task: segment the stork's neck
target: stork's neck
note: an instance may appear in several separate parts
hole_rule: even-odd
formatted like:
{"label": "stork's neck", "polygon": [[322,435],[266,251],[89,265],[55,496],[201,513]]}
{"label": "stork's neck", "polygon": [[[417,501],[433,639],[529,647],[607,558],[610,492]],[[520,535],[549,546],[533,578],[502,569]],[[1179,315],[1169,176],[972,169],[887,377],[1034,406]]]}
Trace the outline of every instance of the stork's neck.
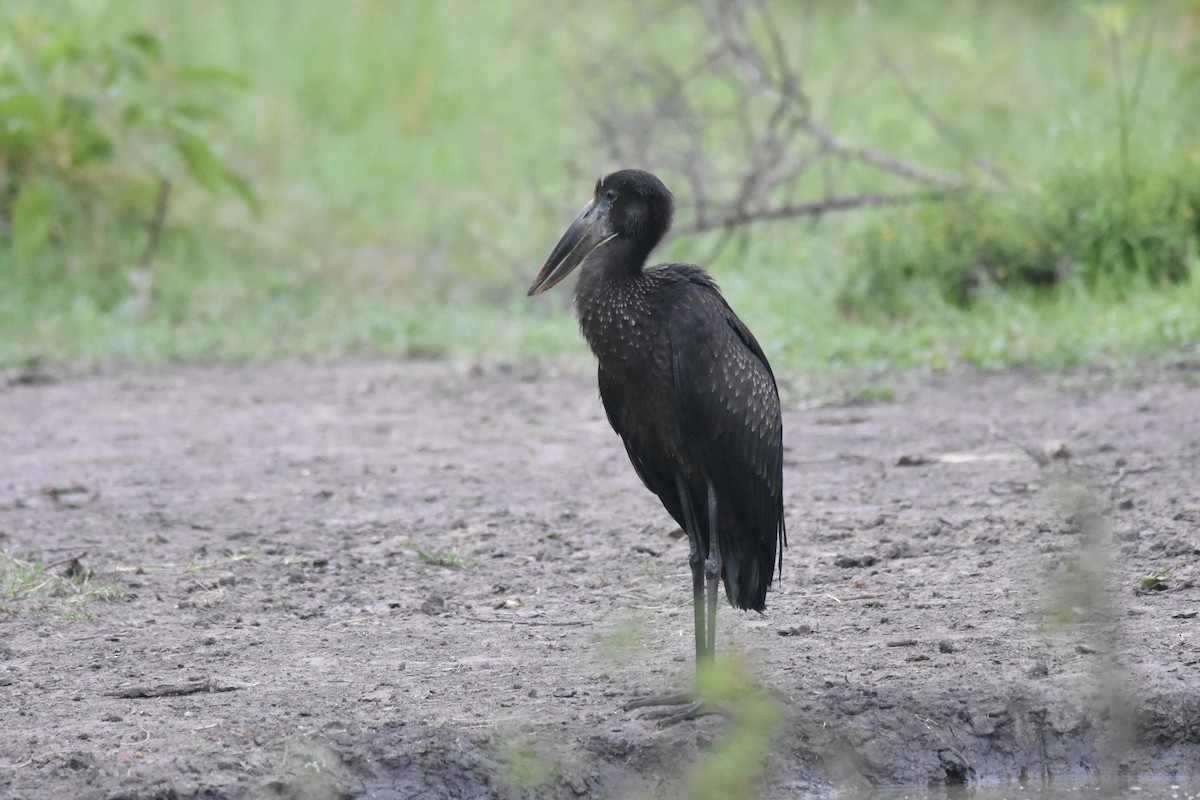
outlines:
{"label": "stork's neck", "polygon": [[645,272],[646,255],[636,259],[621,245],[605,253],[606,244],[590,255],[583,266],[575,288],[575,305],[581,331],[596,356],[603,362],[615,359],[625,360],[634,353],[627,348],[637,329],[654,323],[651,299],[655,286],[654,272]]}
{"label": "stork's neck", "polygon": [[575,289],[575,301],[577,310],[582,317],[584,308],[599,303],[604,303],[615,292],[621,292],[633,287],[644,275],[644,268],[649,252],[643,248],[641,252],[627,240],[618,238],[598,247],[589,254],[582,267]]}

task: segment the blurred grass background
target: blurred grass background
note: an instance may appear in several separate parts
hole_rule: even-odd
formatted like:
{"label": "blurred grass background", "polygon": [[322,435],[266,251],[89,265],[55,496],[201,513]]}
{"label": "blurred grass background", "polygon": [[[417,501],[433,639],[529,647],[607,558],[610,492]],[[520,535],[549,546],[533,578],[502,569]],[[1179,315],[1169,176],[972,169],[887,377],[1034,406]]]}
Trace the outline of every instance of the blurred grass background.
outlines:
{"label": "blurred grass background", "polygon": [[[596,53],[618,53],[622,60],[685,58],[705,34],[701,15],[668,0],[598,4],[521,0],[484,4],[463,0],[274,0],[165,3],[155,0],[9,1],[0,13],[0,118],[26,72],[54,71],[38,53],[52,34],[30,33],[33,19],[78,31],[77,49],[147,31],[160,43],[162,62],[179,71],[219,68],[224,79],[210,89],[211,113],[163,123],[169,131],[193,130],[252,192],[251,199],[184,149],[146,157],[150,176],[172,175],[170,211],[152,259],[140,262],[154,192],[139,178],[120,200],[133,210],[130,224],[111,226],[112,200],[98,187],[90,226],[36,226],[36,203],[0,222],[0,363],[243,360],[366,353],[494,360],[584,357],[565,290],[531,301],[524,289],[565,225],[590,195],[590,177],[632,164],[608,163],[584,108],[602,101]],[[930,1],[919,4],[816,2],[807,89],[841,135],[935,168],[969,173],[971,168],[880,70],[874,48],[884,45],[912,86],[969,147],[1008,173],[1010,184],[983,194],[892,210],[863,210],[820,221],[763,223],[711,257],[713,236],[669,238],[658,259],[703,261],[781,370],[803,374],[970,364],[990,368],[1020,363],[1047,367],[1195,354],[1200,337],[1200,253],[1200,3],[1183,1],[1103,3]],[[1049,259],[1057,280],[1048,288],[1011,281],[1031,259]],[[14,197],[15,139],[0,136],[0,168]],[[800,21],[799,4],[777,3],[784,38]],[[143,114],[115,122],[147,139]],[[37,85],[69,96],[75,83]],[[92,171],[89,185],[121,183]],[[41,246],[19,247],[30,229]],[[142,106],[159,109],[154,90]]]}

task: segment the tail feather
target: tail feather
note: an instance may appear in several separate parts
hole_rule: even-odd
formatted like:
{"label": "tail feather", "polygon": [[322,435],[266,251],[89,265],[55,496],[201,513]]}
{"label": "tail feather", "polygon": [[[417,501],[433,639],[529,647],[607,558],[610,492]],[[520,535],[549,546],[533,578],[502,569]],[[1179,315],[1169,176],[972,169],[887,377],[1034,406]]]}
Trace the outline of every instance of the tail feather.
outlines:
{"label": "tail feather", "polygon": [[728,600],[734,606],[740,609],[764,611],[767,592],[776,574],[778,548],[782,544],[783,528],[781,519],[767,535],[745,536],[745,530],[730,526],[723,526],[721,544],[723,567],[723,577]]}
{"label": "tail feather", "polygon": [[[722,576],[728,601],[739,609],[761,611],[765,609],[767,592],[777,572],[782,573],[782,548],[786,543],[781,500],[777,508],[752,516],[741,513],[729,503],[718,501],[718,528],[722,561]],[[697,491],[686,486],[681,489],[684,495],[660,496],[668,510],[682,527],[687,528],[683,504],[688,504],[700,538],[701,558],[707,559],[710,549],[709,535],[710,525],[705,489]]]}

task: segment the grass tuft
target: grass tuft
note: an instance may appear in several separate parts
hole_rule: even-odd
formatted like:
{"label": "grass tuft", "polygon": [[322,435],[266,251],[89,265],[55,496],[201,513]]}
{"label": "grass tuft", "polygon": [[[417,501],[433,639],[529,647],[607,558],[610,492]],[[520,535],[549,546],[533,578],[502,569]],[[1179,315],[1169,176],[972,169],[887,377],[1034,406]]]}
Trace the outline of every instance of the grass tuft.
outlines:
{"label": "grass tuft", "polygon": [[66,620],[89,619],[95,615],[93,602],[112,602],[129,598],[129,591],[115,582],[94,575],[80,566],[77,560],[72,560],[57,571],[38,561],[17,557],[0,550],[0,614],[13,614],[30,612],[55,616]]}
{"label": "grass tuft", "polygon": [[429,564],[442,567],[453,568],[458,568],[464,565],[462,560],[456,551],[439,551],[427,550],[420,548],[415,548],[415,551],[421,560]]}

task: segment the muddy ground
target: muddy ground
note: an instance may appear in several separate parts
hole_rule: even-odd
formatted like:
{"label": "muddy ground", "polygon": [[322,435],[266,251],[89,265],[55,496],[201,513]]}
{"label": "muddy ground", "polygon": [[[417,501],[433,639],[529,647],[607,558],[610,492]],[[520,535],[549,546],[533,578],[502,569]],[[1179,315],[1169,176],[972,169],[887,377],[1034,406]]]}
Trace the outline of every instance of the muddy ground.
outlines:
{"label": "muddy ground", "polygon": [[[21,562],[48,565],[46,581],[0,598],[0,796],[25,798],[190,797],[667,797],[696,787],[694,773],[730,734],[766,722],[710,717],[665,728],[620,706],[638,692],[685,687],[693,669],[687,546],[655,499],[639,483],[605,420],[588,369],[468,368],[441,363],[384,362],[127,369],[94,375],[0,374],[0,550]],[[1098,370],[1049,376],[1018,371],[895,379],[893,398],[865,403],[822,401],[800,386],[787,386],[785,477],[790,548],[765,616],[722,608],[717,642],[764,691],[778,717],[762,756],[742,756],[746,776],[763,766],[760,796],[1009,780],[1108,783],[1148,776],[1200,779],[1200,585],[1200,365],[1194,359],[1123,375]]]}

